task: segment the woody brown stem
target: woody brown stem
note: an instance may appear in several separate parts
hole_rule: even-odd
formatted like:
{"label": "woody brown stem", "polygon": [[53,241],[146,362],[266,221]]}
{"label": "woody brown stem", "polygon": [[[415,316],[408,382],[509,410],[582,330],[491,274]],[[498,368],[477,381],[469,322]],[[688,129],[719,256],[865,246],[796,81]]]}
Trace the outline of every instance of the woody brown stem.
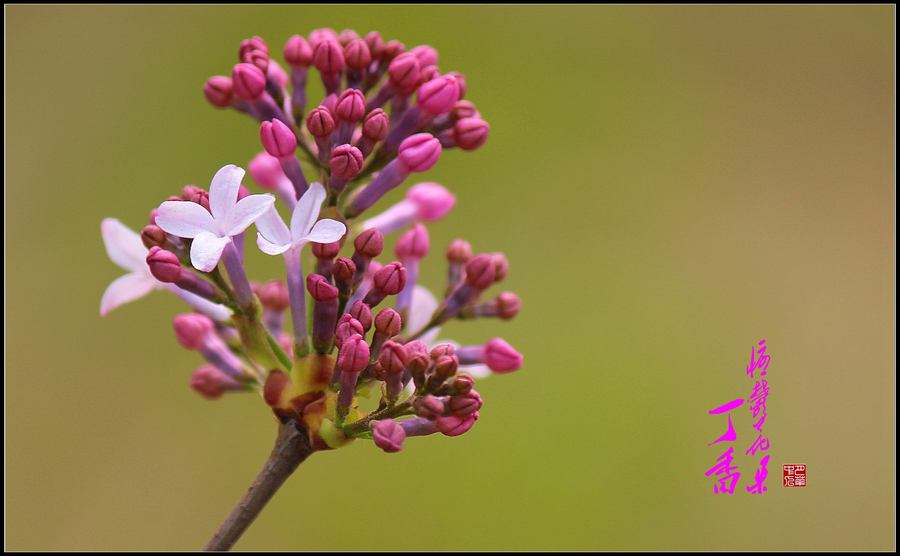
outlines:
{"label": "woody brown stem", "polygon": [[205,546],[204,551],[227,551],[232,547],[260,513],[275,493],[300,464],[313,452],[306,432],[297,428],[291,421],[280,425],[275,445],[264,466],[248,490]]}

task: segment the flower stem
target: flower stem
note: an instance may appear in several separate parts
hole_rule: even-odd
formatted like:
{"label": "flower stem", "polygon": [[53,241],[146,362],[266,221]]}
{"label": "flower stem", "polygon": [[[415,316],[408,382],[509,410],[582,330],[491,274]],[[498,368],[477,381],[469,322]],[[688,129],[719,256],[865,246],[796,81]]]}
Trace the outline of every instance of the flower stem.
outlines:
{"label": "flower stem", "polygon": [[382,410],[373,412],[364,418],[351,424],[342,427],[342,431],[348,438],[353,438],[369,430],[369,426],[372,421],[403,416],[412,413],[412,402],[408,400],[392,407],[387,407]]}
{"label": "flower stem", "polygon": [[204,551],[227,551],[232,547],[260,513],[275,493],[300,464],[313,452],[306,432],[296,427],[291,421],[280,425],[275,445],[264,466],[245,494],[204,547]]}
{"label": "flower stem", "polygon": [[432,319],[430,322],[414,333],[410,335],[403,338],[401,343],[407,343],[416,340],[422,336],[438,324]]}
{"label": "flower stem", "polygon": [[309,352],[309,342],[307,328],[307,311],[305,301],[305,294],[304,279],[302,267],[301,248],[293,247],[284,253],[291,313],[295,345],[294,351],[295,359],[305,357]]}

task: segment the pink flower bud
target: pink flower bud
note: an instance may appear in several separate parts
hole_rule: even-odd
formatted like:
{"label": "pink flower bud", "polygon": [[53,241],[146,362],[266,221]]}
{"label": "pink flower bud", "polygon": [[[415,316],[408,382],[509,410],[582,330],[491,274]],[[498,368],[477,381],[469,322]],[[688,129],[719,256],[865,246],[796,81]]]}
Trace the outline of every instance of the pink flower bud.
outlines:
{"label": "pink flower bud", "polygon": [[508,275],[509,269],[509,264],[505,254],[497,252],[491,254],[495,270],[495,275],[494,282],[500,282]]}
{"label": "pink flower bud", "polygon": [[435,346],[430,352],[430,357],[435,360],[443,356],[450,356],[454,355],[455,349],[451,344],[447,343],[443,343]]}
{"label": "pink flower bud", "polygon": [[369,330],[373,323],[373,318],[371,310],[362,300],[357,300],[349,311],[349,315],[358,321],[364,330]]}
{"label": "pink flower bud", "polygon": [[342,372],[347,373],[349,372],[356,373],[363,371],[368,364],[370,355],[369,347],[364,338],[359,334],[353,334],[342,341],[338,357],[338,364]]}
{"label": "pink flower bud", "polygon": [[332,114],[326,107],[320,106],[315,108],[307,115],[306,126],[311,135],[318,138],[326,137],[334,130],[335,124]]}
{"label": "pink flower bud", "polygon": [[281,164],[278,159],[264,151],[255,155],[246,168],[250,173],[250,177],[264,189],[277,190],[279,181],[286,178],[284,172],[281,168]]}
{"label": "pink flower bud", "polygon": [[195,202],[198,204],[204,204],[197,199],[205,193],[208,199],[208,192],[204,189],[198,186],[192,184],[188,184],[182,188],[181,197],[183,200]]}
{"label": "pink flower bud", "polygon": [[470,260],[473,256],[471,245],[466,241],[462,239],[454,239],[447,249],[446,256],[449,262],[459,264],[464,264]]}
{"label": "pink flower bud", "polygon": [[329,162],[329,166],[333,176],[343,179],[350,179],[357,175],[361,170],[364,159],[362,154],[357,147],[347,144],[337,146],[333,149]]}
{"label": "pink flower bud", "polygon": [[449,399],[448,406],[449,411],[454,415],[465,417],[480,410],[483,405],[483,400],[476,390],[471,390],[464,394],[453,396]]}
{"label": "pink flower bud", "polygon": [[373,275],[373,285],[377,290],[390,295],[396,295],[405,287],[407,278],[407,271],[400,262],[395,261],[386,265]]}
{"label": "pink flower bud", "polygon": [[381,254],[384,246],[384,236],[379,230],[372,228],[361,233],[355,238],[354,243],[355,250],[360,254],[369,258],[374,258]]}
{"label": "pink flower bud", "polygon": [[464,394],[472,390],[475,381],[471,376],[463,374],[456,377],[453,381],[452,386],[453,390],[459,394]]}
{"label": "pink flower bud", "polygon": [[344,257],[340,257],[335,260],[332,270],[332,274],[337,282],[346,282],[352,279],[356,272],[356,265],[350,258]]}
{"label": "pink flower bud", "polygon": [[239,201],[244,198],[250,195],[250,191],[245,185],[241,184],[240,185],[238,189],[237,200]]}
{"label": "pink flower bud", "polygon": [[428,133],[419,133],[411,136],[406,139],[400,144],[398,157],[401,163],[411,172],[422,172],[426,171],[435,165],[439,158],[441,153],[441,146],[440,141]]}
{"label": "pink flower bud", "polygon": [[479,413],[476,412],[464,417],[453,415],[437,418],[435,422],[437,429],[446,436],[458,436],[463,434],[472,428],[479,417]]}
{"label": "pink flower bud", "polygon": [[181,191],[181,200],[191,200],[191,198],[195,196],[196,193],[204,191],[202,188],[193,184],[188,184],[183,187]]}
{"label": "pink flower bud", "polygon": [[521,308],[521,300],[517,295],[511,292],[502,292],[496,297],[497,313],[501,319],[507,320],[511,319],[517,315]]}
{"label": "pink flower bud", "polygon": [[368,45],[364,39],[355,38],[347,43],[344,49],[344,55],[347,66],[356,70],[363,70],[371,63],[372,56]]}
{"label": "pink flower bud", "polygon": [[269,66],[269,55],[267,51],[257,50],[247,50],[241,58],[241,62],[251,64],[255,66],[265,73],[267,73]]}
{"label": "pink flower bud", "polygon": [[493,338],[484,345],[484,352],[483,357],[484,361],[492,371],[500,373],[511,372],[517,370],[521,367],[523,360],[522,355],[506,342],[500,338]]}
{"label": "pink flower bud", "polygon": [[243,59],[246,54],[254,50],[259,50],[268,53],[268,47],[264,39],[258,36],[251,37],[240,42],[238,53],[239,59]]}
{"label": "pink flower bud", "polygon": [[390,83],[395,87],[401,91],[410,91],[419,83],[420,75],[420,65],[415,55],[409,53],[405,53],[397,56],[391,61],[388,67],[388,75]]}
{"label": "pink flower bud", "polygon": [[431,80],[420,86],[418,90],[418,103],[422,109],[431,114],[435,115],[449,113],[455,104],[459,99],[459,85],[454,77],[450,75],[444,75]]}
{"label": "pink flower bud", "polygon": [[186,201],[193,202],[202,206],[207,210],[210,211],[209,198],[209,192],[195,185],[186,185],[182,191],[182,199]]}
{"label": "pink flower bud", "polygon": [[422,259],[427,255],[429,248],[429,236],[427,230],[424,225],[416,223],[412,228],[401,235],[397,242],[395,250],[398,258],[403,259]]}
{"label": "pink flower bud", "polygon": [[379,354],[378,360],[382,367],[387,373],[394,374],[402,373],[407,366],[408,360],[406,349],[403,344],[388,340],[384,343]]}
{"label": "pink flower bud", "polygon": [[285,283],[280,280],[270,280],[256,288],[256,293],[259,298],[262,305],[269,309],[280,312],[286,310],[290,303],[288,289]]}
{"label": "pink flower bud", "polygon": [[197,313],[189,313],[176,316],[173,322],[174,331],[177,339],[182,346],[190,350],[198,349],[203,343],[208,335],[212,333],[214,326],[210,318]]}
{"label": "pink flower bud", "polygon": [[306,40],[301,35],[294,35],[289,38],[284,47],[283,53],[285,61],[290,65],[296,67],[307,67],[312,63],[313,53],[312,48]]}
{"label": "pink flower bud", "polygon": [[402,327],[402,321],[400,316],[394,309],[388,308],[383,308],[376,316],[374,320],[375,330],[380,334],[386,337],[390,338],[398,334]]}
{"label": "pink flower bud", "polygon": [[331,40],[337,43],[338,41],[338,35],[332,28],[324,28],[314,29],[311,33],[310,31],[309,40],[310,45],[314,50],[318,44],[324,40]]}
{"label": "pink flower bud", "polygon": [[297,141],[296,137],[289,127],[279,120],[273,119],[274,120],[261,122],[260,131],[260,139],[267,153],[274,157],[281,158],[292,156],[296,150],[297,146]]}
{"label": "pink flower bud", "polygon": [[469,101],[461,100],[456,103],[451,111],[451,118],[454,122],[464,118],[480,117],[480,114],[476,108],[475,104]]}
{"label": "pink flower bud", "polygon": [[141,229],[141,238],[143,245],[149,249],[155,247],[161,248],[165,245],[167,237],[165,232],[156,225],[150,224]]}
{"label": "pink flower bud", "polygon": [[495,281],[495,265],[492,255],[488,254],[479,254],[466,263],[466,282],[472,287],[479,290],[487,289]]}
{"label": "pink flower bud", "polygon": [[335,108],[335,115],[340,120],[353,123],[357,122],[362,119],[365,114],[366,102],[365,97],[362,92],[357,89],[346,89],[338,98]]}
{"label": "pink flower bud", "polygon": [[348,314],[344,314],[340,319],[335,331],[335,345],[340,348],[344,339],[348,338],[354,335],[364,336],[365,330],[360,322]]}
{"label": "pink flower bud", "polygon": [[169,251],[162,249],[158,246],[150,247],[146,260],[151,273],[155,278],[161,282],[168,283],[174,283],[181,277],[182,271],[182,266],[177,256]]}
{"label": "pink flower bud", "polygon": [[376,31],[370,31],[365,37],[365,41],[369,49],[371,55],[373,59],[381,58],[384,48],[384,41],[381,35]]}
{"label": "pink flower bud", "polygon": [[214,400],[219,398],[228,390],[234,389],[237,385],[237,382],[212,365],[205,365],[196,369],[193,373],[190,380],[190,386],[198,393],[206,399]]}
{"label": "pink flower bud", "polygon": [[221,108],[228,107],[231,103],[233,92],[232,80],[225,76],[213,76],[208,79],[204,85],[204,94],[209,103],[216,107]]}
{"label": "pink flower bud", "polygon": [[381,141],[386,137],[388,132],[389,122],[387,115],[382,109],[378,108],[369,113],[365,118],[362,127],[362,135],[374,142]]}
{"label": "pink flower bud", "polygon": [[405,52],[405,44],[397,40],[390,40],[384,44],[382,51],[382,59],[390,61],[394,59]]}
{"label": "pink flower bud", "polygon": [[262,96],[265,90],[266,77],[262,70],[251,64],[245,63],[241,63],[234,66],[232,73],[232,78],[233,90],[236,96],[242,99],[249,100],[255,100]]}
{"label": "pink flower bud", "polygon": [[413,48],[409,51],[412,54],[417,58],[421,66],[423,67],[431,65],[436,65],[438,61],[438,51],[429,45],[421,45]]}
{"label": "pink flower bud", "polygon": [[336,74],[341,72],[344,68],[345,62],[343,50],[335,40],[329,39],[324,39],[314,46],[313,58],[312,63],[322,74]]}
{"label": "pink flower bud", "polygon": [[489,124],[485,121],[478,117],[461,118],[454,124],[453,131],[453,136],[458,147],[464,150],[469,151],[474,150],[482,146],[487,140],[490,130]]}
{"label": "pink flower bud", "polygon": [[407,350],[408,362],[408,366],[415,371],[416,370],[424,372],[430,364],[431,360],[427,346],[422,340],[415,340],[404,344]]}
{"label": "pink flower bud", "polygon": [[442,186],[436,183],[425,182],[417,184],[410,188],[406,195],[406,199],[413,202],[417,207],[417,216],[420,220],[427,221],[435,221],[445,216],[455,205],[456,199],[454,195]]}
{"label": "pink flower bud", "polygon": [[338,43],[343,46],[347,46],[351,41],[359,39],[359,35],[355,31],[351,29],[343,29],[338,35],[337,39]]}
{"label": "pink flower bud", "polygon": [[313,299],[319,302],[326,302],[336,300],[338,296],[338,292],[337,288],[321,275],[315,273],[307,275],[306,282],[307,289]]}
{"label": "pink flower bud", "polygon": [[442,355],[435,358],[433,354],[434,364],[434,376],[441,382],[451,377],[457,372],[459,363],[458,358],[454,355]]}
{"label": "pink flower bud", "polygon": [[392,419],[386,419],[373,422],[371,425],[374,443],[385,452],[390,453],[399,452],[402,448],[406,435],[402,426]]}
{"label": "pink flower bud", "polygon": [[452,71],[446,74],[455,78],[459,86],[459,98],[462,99],[464,98],[467,90],[465,77],[461,73],[457,71]]}
{"label": "pink flower bud", "polygon": [[439,398],[432,395],[425,395],[417,400],[415,404],[416,413],[418,416],[433,420],[442,416],[445,410],[445,403]]}
{"label": "pink flower bud", "polygon": [[312,251],[314,256],[319,259],[332,259],[337,256],[340,251],[341,245],[339,241],[328,243],[320,243],[312,242]]}
{"label": "pink flower bud", "polygon": [[422,85],[437,78],[441,76],[439,68],[435,65],[431,65],[427,66],[423,66],[420,72],[419,81],[419,85]]}

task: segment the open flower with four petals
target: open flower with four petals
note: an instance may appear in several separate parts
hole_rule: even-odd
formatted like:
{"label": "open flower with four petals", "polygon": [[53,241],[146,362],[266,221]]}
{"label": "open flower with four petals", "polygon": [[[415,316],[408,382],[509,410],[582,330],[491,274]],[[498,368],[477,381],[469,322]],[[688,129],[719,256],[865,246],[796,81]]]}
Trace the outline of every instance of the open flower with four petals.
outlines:
{"label": "open flower with four petals", "polygon": [[250,195],[238,201],[238,193],[245,171],[234,165],[227,165],[218,171],[212,179],[209,192],[209,211],[197,203],[186,201],[166,201],[160,205],[156,223],[162,230],[179,237],[192,239],[190,257],[192,265],[203,272],[210,272],[216,267],[226,246],[231,242],[231,238],[241,233],[262,215],[272,208],[276,198],[269,194]]}
{"label": "open flower with four petals", "polygon": [[329,243],[338,241],[346,232],[346,226],[341,222],[331,219],[317,220],[327,192],[320,183],[312,183],[310,187],[301,197],[294,208],[289,229],[273,207],[259,218],[256,224],[259,231],[257,245],[264,252],[271,255],[281,255],[292,248],[300,248],[308,242]]}

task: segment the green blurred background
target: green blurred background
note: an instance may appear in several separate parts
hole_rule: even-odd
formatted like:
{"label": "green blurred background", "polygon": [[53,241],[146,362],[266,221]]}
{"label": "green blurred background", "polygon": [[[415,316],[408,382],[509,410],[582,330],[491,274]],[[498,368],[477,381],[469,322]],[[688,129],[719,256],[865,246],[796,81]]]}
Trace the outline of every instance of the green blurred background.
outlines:
{"label": "green blurred background", "polygon": [[[251,394],[208,403],[186,387],[189,373],[201,361],[175,343],[169,319],[184,306],[162,292],[98,318],[99,296],[120,271],[106,257],[98,230],[102,217],[116,216],[137,230],[152,207],[187,183],[205,184],[224,163],[244,164],[260,147],[250,119],[208,107],[200,90],[206,76],[229,72],[240,40],[259,33],[278,54],[286,37],[322,26],[381,31],[385,37],[439,48],[442,70],[459,70],[493,132],[486,146],[475,153],[450,152],[423,178],[444,183],[458,195],[458,207],[431,230],[435,254],[425,261],[424,281],[435,289],[443,283],[442,247],[461,234],[479,250],[505,250],[513,267],[504,287],[522,295],[524,310],[514,322],[453,323],[445,334],[467,344],[500,334],[526,354],[523,371],[485,381],[479,388],[487,401],[478,425],[464,437],[415,439],[400,454],[386,455],[366,442],[312,457],[286,485],[237,546],[246,549],[886,549],[895,547],[894,200],[894,8],[890,6],[764,7],[591,6],[49,7],[6,7],[7,222],[6,529],[9,549],[195,549],[201,546],[247,487],[270,449],[275,427],[265,404]],[[722,450],[706,444],[724,431],[724,421],[705,412],[752,389],[743,369],[752,345],[765,337],[771,354],[768,434],[773,444],[767,495],[715,496],[705,472]],[[781,463],[808,463],[809,487],[787,490],[780,486]],[[279,276],[280,261],[254,253],[251,278]],[[750,422],[740,411],[737,451],[750,444]],[[752,460],[741,457],[742,491],[753,472]]]}

